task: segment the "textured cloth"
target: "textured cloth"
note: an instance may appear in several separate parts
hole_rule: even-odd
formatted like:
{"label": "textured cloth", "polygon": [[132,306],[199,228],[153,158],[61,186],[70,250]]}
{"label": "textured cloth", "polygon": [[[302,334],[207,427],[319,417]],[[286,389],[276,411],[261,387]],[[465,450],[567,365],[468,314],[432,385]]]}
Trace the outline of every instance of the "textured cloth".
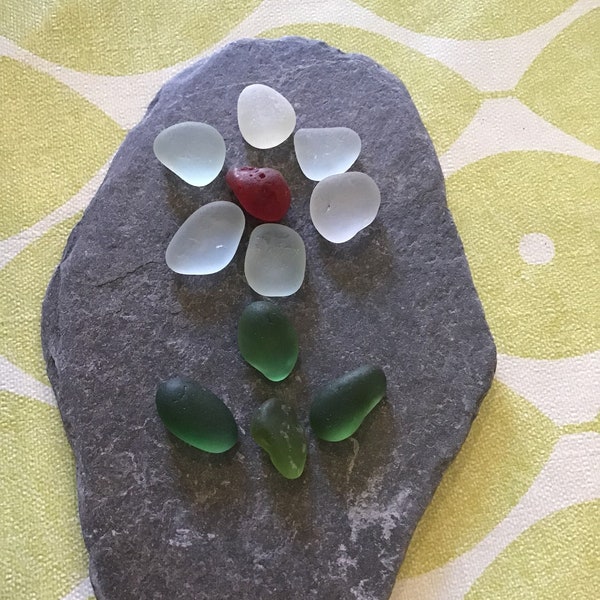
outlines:
{"label": "textured cloth", "polygon": [[101,183],[109,161],[128,129],[140,120],[149,101],[164,82],[187,65],[234,38],[293,34],[322,39],[340,49],[368,54],[400,78],[408,88],[434,141],[447,181],[448,197],[499,352],[497,376],[461,453],[448,470],[416,532],[393,593],[394,600],[597,599],[600,586],[600,278],[600,70],[600,0],[518,2],[514,0],[264,0],[86,0],[3,0],[0,6],[0,315],[0,600],[87,600],[92,595],[77,517],[73,461],[45,372],[39,341],[40,304],[71,228]]}

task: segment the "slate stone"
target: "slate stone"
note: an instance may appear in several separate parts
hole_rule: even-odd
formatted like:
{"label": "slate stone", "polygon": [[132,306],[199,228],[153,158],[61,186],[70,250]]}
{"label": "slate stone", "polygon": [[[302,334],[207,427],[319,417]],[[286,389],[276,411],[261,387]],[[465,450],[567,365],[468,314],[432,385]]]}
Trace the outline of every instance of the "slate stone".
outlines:
{"label": "slate stone", "polygon": [[[445,198],[444,181],[430,139],[403,84],[367,57],[344,54],[321,43],[293,37],[274,41],[241,40],[189,68],[165,85],[118,151],[106,179],[70,238],[43,305],[43,344],[50,377],[76,458],[80,519],[90,558],[90,576],[98,600],[293,599],[387,599],[412,533],[451,458],[459,451],[495,369],[495,350]],[[180,224],[198,206],[213,200],[234,200],[223,179],[228,168],[246,165],[275,167],[285,175],[292,191],[292,206],[283,221],[301,234],[307,247],[307,277],[299,293],[277,301],[299,332],[300,360],[290,377],[280,384],[267,381],[240,357],[236,343],[236,323],[244,307],[257,298],[243,280],[243,256],[253,221],[249,220],[236,258],[221,273],[203,277],[180,276],[169,271],[164,262],[165,248]],[[320,238],[309,220],[309,197],[315,184],[303,176],[294,158],[292,139],[271,150],[260,151],[244,144],[236,123],[236,101],[245,84],[262,82],[282,92],[295,106],[299,127],[349,126],[361,135],[363,151],[353,169],[368,173],[380,187],[383,202],[376,221],[347,244],[333,245]],[[310,399],[319,386],[365,363],[380,364],[388,378],[388,393],[351,439],[338,443],[319,442],[310,434],[308,466],[300,480],[284,480],[249,435],[250,415],[261,402],[274,396],[294,404],[306,424]],[[240,443],[224,455],[207,455],[170,436],[156,414],[154,395],[159,381],[177,375],[194,378],[217,394],[231,409],[241,429]],[[224,136],[228,151],[223,173],[206,188],[192,188],[163,167],[152,154],[153,139],[165,127],[189,119],[213,124]]]}

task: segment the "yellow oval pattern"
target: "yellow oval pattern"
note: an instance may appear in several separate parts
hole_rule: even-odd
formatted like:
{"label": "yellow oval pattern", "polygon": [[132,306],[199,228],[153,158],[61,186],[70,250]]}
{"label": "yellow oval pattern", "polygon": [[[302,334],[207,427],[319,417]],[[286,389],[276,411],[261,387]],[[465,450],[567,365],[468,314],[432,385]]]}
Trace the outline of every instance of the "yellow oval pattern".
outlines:
{"label": "yellow oval pattern", "polygon": [[67,87],[48,76],[8,58],[0,58],[0,81],[2,88],[0,95],[0,113],[2,120],[0,131],[0,146],[3,156],[0,166],[0,231],[0,238],[7,238],[34,224],[74,195],[110,157],[123,138],[123,131],[101,111]]}
{"label": "yellow oval pattern", "polygon": [[65,0],[52,2],[45,0],[43,6],[29,1],[23,7],[23,0],[3,0],[0,15],[0,34],[11,38],[21,46],[50,61],[76,70],[107,75],[121,75],[151,71],[169,66],[190,58],[216,43],[259,4],[261,0],[221,0],[207,4],[193,0],[179,0],[175,3],[157,0]]}
{"label": "yellow oval pattern", "polygon": [[600,54],[600,8],[574,23],[550,43],[532,64],[519,83],[516,91],[520,98],[536,112],[555,125],[586,143],[600,150],[600,70],[598,66]]}
{"label": "yellow oval pattern", "polygon": [[598,600],[600,586],[600,502],[594,501],[567,508],[539,521],[509,545],[475,583],[464,600],[488,600],[492,599],[513,600]]}
{"label": "yellow oval pattern", "polygon": [[484,400],[478,415],[461,450],[446,472],[433,498],[415,532],[399,574],[399,578],[408,578],[434,569],[457,557],[476,544],[504,518],[527,490],[545,463],[559,434],[553,423],[523,399],[495,380],[490,391]]}
{"label": "yellow oval pattern", "polygon": [[[515,152],[493,156],[470,165],[451,176],[447,182],[448,201],[466,250],[475,283],[500,352],[525,357],[557,359],[597,350],[600,346],[600,314],[598,268],[600,252],[600,178],[597,164],[568,156],[538,152]],[[523,260],[519,248],[524,235],[540,233],[549,237],[554,245],[554,257],[546,264],[529,264]]]}
{"label": "yellow oval pattern", "polygon": [[13,600],[28,599],[59,599],[66,595],[77,583],[86,577],[87,561],[78,521],[74,483],[75,474],[71,452],[65,437],[60,416],[55,408],[28,398],[0,391],[0,446],[2,453],[0,464],[0,479],[2,486],[0,497],[0,520],[2,532],[0,539],[1,569],[6,576],[2,577],[0,597]]}
{"label": "yellow oval pattern", "polygon": [[452,0],[354,0],[359,4],[385,18],[411,30],[438,36],[459,39],[493,39],[517,35],[549,21],[575,2],[573,0],[554,0],[546,2],[525,2],[518,0],[463,0],[459,2]]}

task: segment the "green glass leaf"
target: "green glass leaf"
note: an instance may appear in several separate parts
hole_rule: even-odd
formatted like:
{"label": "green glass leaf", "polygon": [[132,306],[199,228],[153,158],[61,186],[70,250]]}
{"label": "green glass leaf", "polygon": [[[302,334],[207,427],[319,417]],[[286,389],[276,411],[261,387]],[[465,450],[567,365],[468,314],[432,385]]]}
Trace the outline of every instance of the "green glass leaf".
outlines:
{"label": "green glass leaf", "polygon": [[0,464],[0,478],[2,489],[0,496],[0,540],[1,572],[0,597],[14,600],[23,598],[56,599],[63,598],[87,574],[87,554],[84,547],[77,514],[74,465],[72,455],[56,408],[28,398],[0,391],[0,446],[2,453]]}
{"label": "green glass leaf", "polygon": [[235,445],[238,435],[237,426],[230,410],[214,393],[192,380],[177,377],[160,383],[156,393],[156,405],[159,416],[169,431],[188,444],[209,453],[224,453]]}
{"label": "green glass leaf", "polygon": [[598,64],[600,53],[600,10],[595,10],[581,17],[554,39],[535,60],[521,79],[516,89],[517,96],[537,113],[553,124],[590,145],[600,149],[600,126],[597,119],[600,114],[600,71]]}
{"label": "green glass leaf", "polygon": [[458,455],[450,465],[415,531],[399,574],[399,578],[409,578],[442,566],[471,548],[488,534],[511,510],[530,486],[546,462],[560,433],[551,421],[526,401],[495,380],[490,391],[484,400],[465,442]]}
{"label": "green glass leaf", "polygon": [[459,2],[451,0],[355,0],[357,4],[362,5],[382,17],[414,31],[442,37],[460,39],[492,39],[513,36],[546,23],[573,4],[575,0],[554,0],[550,2],[535,3],[518,0],[463,0]]}
{"label": "green glass leaf", "polygon": [[557,600],[561,599],[597,600],[600,587],[600,554],[598,540],[600,533],[600,501],[596,500],[567,508],[538,521],[508,546],[485,571],[465,596],[465,600],[487,600],[500,597],[504,600]]}
{"label": "green glass leaf", "polygon": [[[600,345],[600,292],[598,276],[600,205],[600,181],[597,164],[569,156],[539,152],[515,152],[492,156],[461,169],[447,180],[448,202],[464,245],[475,283],[499,351],[523,357],[550,359],[569,357],[596,350]],[[532,234],[548,244],[546,258],[532,262],[525,251]]]}
{"label": "green glass leaf", "polygon": [[117,148],[123,137],[123,131],[101,111],[64,85],[45,74],[7,58],[0,58],[0,81],[5,81],[0,96],[0,112],[3,121],[0,130],[0,145],[3,155],[0,182],[0,237],[7,238],[32,225],[63,204],[86,184]]}
{"label": "green glass leaf", "polygon": [[294,479],[300,477],[304,469],[307,455],[307,448],[305,432],[299,422],[293,407],[276,398],[272,398],[263,403],[254,413],[251,423],[251,434],[256,443],[269,454],[272,464],[285,478]]}
{"label": "green glass leaf", "polygon": [[[481,96],[472,86],[454,72],[440,63],[383,36],[355,28],[330,24],[302,24],[287,26],[267,31],[261,36],[272,38],[288,35],[299,35],[324,41],[346,52],[354,52],[368,55],[398,77],[406,86],[439,153],[444,152],[459,135],[471,120],[480,104]],[[352,127],[352,123],[345,123],[347,127]]]}
{"label": "green glass leaf", "polygon": [[386,392],[386,378],[382,369],[376,366],[366,365],[345,374],[319,389],[312,402],[310,412],[310,424],[317,437],[326,441],[334,442],[343,440],[353,435],[360,426],[365,418],[384,396]]}
{"label": "green glass leaf", "polygon": [[216,3],[200,3],[196,0],[178,0],[176,4],[157,0],[105,0],[98,2],[82,2],[78,0],[42,0],[42,7],[38,0],[3,0],[0,6],[0,34],[10,38],[22,47],[52,62],[81,71],[110,75],[123,75],[157,70],[190,58],[218,42],[260,4],[260,0],[220,0]]}
{"label": "green glass leaf", "polygon": [[240,318],[238,326],[238,345],[243,358],[266,377],[272,381],[281,381],[289,375],[295,366],[299,353],[297,335],[292,324],[286,316],[274,303],[266,301],[259,301],[251,304],[244,309]]}

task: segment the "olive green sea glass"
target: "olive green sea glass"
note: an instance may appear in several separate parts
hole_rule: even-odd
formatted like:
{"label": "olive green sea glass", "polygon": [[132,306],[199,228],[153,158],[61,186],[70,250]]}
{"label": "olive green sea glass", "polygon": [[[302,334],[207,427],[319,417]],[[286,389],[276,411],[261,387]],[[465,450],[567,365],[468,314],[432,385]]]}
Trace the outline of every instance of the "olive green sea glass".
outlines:
{"label": "olive green sea glass", "polygon": [[221,453],[227,451],[236,443],[238,435],[237,426],[230,410],[216,395],[193,380],[178,377],[159,383],[156,394],[156,405],[158,413],[168,430],[183,441],[206,452],[213,453]]}
{"label": "olive green sea glass", "polygon": [[286,378],[293,369],[298,357],[298,341],[296,332],[290,321],[276,305],[267,301],[257,301],[247,306],[240,317],[238,327],[238,343],[239,349],[244,359],[271,381],[280,381]]}
{"label": "olive green sea glass", "polygon": [[310,413],[310,424],[317,437],[323,440],[334,442],[346,439],[355,433],[371,410],[376,406],[386,393],[386,378],[382,368],[375,366],[367,365],[347,373],[323,387],[318,391],[312,403]]}
{"label": "olive green sea glass", "polygon": [[276,398],[272,398],[261,405],[255,412],[252,418],[250,431],[253,438],[269,455],[273,465],[283,476],[289,479],[296,479],[302,474],[306,461],[307,451],[306,436],[303,428],[299,422],[293,407]]}

